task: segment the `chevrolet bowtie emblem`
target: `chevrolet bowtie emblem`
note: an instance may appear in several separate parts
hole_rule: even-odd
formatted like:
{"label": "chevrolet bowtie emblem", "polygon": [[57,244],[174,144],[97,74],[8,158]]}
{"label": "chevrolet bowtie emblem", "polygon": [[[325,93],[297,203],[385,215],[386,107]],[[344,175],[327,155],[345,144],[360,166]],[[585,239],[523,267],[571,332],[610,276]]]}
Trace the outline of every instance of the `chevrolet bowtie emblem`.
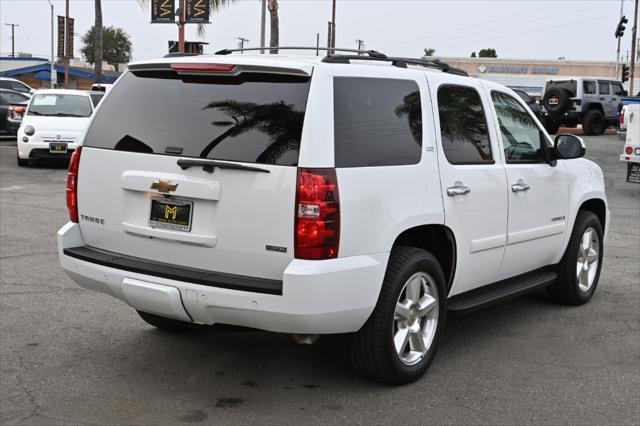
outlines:
{"label": "chevrolet bowtie emblem", "polygon": [[178,184],[171,183],[170,181],[160,179],[160,180],[152,182],[151,189],[155,189],[159,192],[164,193],[166,193],[177,190]]}

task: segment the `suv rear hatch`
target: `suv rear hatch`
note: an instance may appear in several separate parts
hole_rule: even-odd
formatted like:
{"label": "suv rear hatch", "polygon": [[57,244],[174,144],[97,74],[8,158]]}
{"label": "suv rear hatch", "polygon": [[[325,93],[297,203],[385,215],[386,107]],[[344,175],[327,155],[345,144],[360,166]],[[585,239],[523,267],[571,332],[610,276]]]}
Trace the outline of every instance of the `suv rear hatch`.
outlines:
{"label": "suv rear hatch", "polygon": [[87,133],[81,155],[78,176],[78,205],[79,221],[85,244],[98,249],[185,268],[281,280],[283,271],[294,255],[294,212],[298,158],[310,82],[310,70],[259,67],[248,65],[165,63],[132,66],[103,101]]}

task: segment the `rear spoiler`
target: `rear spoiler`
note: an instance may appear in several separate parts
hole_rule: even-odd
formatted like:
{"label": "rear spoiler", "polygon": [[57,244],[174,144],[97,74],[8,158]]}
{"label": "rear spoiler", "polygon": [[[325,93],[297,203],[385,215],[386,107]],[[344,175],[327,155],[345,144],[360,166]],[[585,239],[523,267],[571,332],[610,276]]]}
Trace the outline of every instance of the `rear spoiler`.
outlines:
{"label": "rear spoiler", "polygon": [[283,67],[231,64],[201,63],[187,63],[183,62],[169,63],[150,63],[130,65],[129,70],[133,72],[174,72],[180,75],[199,76],[207,75],[236,77],[242,74],[256,74],[283,75],[305,77],[310,77],[310,74],[302,69]]}

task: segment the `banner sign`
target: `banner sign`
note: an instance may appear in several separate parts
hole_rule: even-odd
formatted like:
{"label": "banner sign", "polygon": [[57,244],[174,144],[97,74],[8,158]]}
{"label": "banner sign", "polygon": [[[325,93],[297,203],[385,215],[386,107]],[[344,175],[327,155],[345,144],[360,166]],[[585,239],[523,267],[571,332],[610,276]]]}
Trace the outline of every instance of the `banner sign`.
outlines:
{"label": "banner sign", "polygon": [[209,8],[209,0],[186,0],[185,9],[185,22],[188,23],[198,23],[196,24],[210,23]]}
{"label": "banner sign", "polygon": [[175,23],[175,0],[151,0],[151,23]]}
{"label": "banner sign", "polygon": [[58,36],[57,43],[57,57],[62,58],[64,57],[65,43],[65,20],[64,16],[58,16],[58,29],[57,38]]}
{"label": "banner sign", "polygon": [[67,48],[66,55],[69,59],[74,57],[74,19],[72,18],[68,18],[67,27],[67,32],[66,36],[67,42]]}

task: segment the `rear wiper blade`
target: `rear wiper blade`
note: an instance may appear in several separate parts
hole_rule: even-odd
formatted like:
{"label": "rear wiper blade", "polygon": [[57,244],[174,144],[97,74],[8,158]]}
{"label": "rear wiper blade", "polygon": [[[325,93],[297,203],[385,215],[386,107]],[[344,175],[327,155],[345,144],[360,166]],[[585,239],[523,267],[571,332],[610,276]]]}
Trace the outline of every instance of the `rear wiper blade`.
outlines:
{"label": "rear wiper blade", "polygon": [[196,166],[202,166],[203,170],[209,173],[213,173],[215,168],[236,170],[253,171],[253,172],[270,173],[269,170],[256,167],[246,166],[238,164],[222,162],[213,160],[189,159],[179,159],[176,164],[183,170]]}
{"label": "rear wiper blade", "polygon": [[74,114],[70,113],[66,113],[58,112],[60,113],[52,114],[53,116],[66,117],[85,117],[82,115]]}

